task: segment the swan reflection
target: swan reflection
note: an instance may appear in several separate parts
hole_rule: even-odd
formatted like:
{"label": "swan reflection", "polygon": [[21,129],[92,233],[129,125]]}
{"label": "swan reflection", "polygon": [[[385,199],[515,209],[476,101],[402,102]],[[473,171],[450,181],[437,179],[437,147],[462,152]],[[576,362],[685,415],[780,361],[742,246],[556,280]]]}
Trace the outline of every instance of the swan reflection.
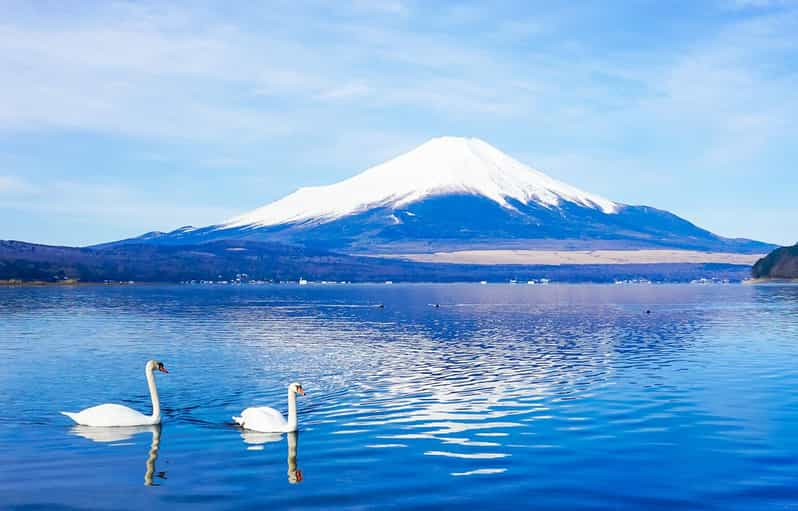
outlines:
{"label": "swan reflection", "polygon": [[[298,432],[290,432],[285,435],[287,435],[287,479],[290,484],[296,484],[302,482],[303,478],[302,471],[297,468],[297,456]],[[281,441],[283,433],[262,433],[248,430],[244,430],[240,433],[244,443],[248,445],[247,450],[263,450],[266,443],[273,443]]]}
{"label": "swan reflection", "polygon": [[144,484],[148,486],[158,485],[154,483],[154,476],[160,479],[166,479],[166,471],[155,473],[155,463],[158,457],[161,435],[161,424],[156,425],[123,427],[101,428],[77,425],[71,428],[70,433],[99,443],[109,443],[118,442],[130,439],[134,436],[139,434],[148,432],[152,434],[152,440],[145,466]]}

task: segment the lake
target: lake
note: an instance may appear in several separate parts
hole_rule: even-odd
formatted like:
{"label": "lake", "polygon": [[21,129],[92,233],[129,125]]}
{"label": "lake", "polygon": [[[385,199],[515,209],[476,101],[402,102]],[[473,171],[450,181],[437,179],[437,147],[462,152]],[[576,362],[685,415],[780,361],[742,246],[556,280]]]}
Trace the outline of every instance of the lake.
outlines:
{"label": "lake", "polygon": [[[798,286],[689,285],[392,285],[104,286],[0,288],[0,507],[32,509],[444,509],[685,509],[798,509]],[[116,402],[151,413],[143,366],[150,357],[163,361],[171,374],[156,374],[165,419],[161,428],[109,429],[76,428],[60,411],[74,411],[105,402]],[[299,398],[299,434],[275,437],[241,431],[230,419],[248,405],[269,405],[286,412],[286,386],[296,379],[308,394]]]}

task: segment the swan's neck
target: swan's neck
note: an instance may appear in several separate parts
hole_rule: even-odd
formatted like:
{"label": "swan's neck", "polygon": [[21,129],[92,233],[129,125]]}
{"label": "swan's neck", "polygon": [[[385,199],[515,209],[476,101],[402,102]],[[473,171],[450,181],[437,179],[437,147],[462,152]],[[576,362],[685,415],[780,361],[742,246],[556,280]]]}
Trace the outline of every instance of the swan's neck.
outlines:
{"label": "swan's neck", "polygon": [[288,394],[288,431],[296,431],[297,427],[297,415],[296,398],[296,394],[289,389]]}
{"label": "swan's neck", "polygon": [[145,369],[150,394],[152,402],[152,416],[153,423],[159,423],[161,418],[159,397],[155,381],[155,377],[152,369],[148,363]]}

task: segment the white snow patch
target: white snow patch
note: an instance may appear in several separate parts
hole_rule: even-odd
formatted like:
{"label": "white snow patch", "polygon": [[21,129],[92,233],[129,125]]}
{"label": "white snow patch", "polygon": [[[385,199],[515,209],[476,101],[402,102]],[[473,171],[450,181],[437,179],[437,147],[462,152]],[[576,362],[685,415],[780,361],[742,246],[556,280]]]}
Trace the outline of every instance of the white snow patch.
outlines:
{"label": "white snow patch", "polygon": [[485,197],[509,209],[513,208],[507,199],[514,199],[524,204],[535,203],[548,207],[557,207],[566,202],[612,214],[619,210],[619,204],[600,196],[588,193],[554,179],[539,171],[527,166],[483,141],[473,138],[441,137],[432,139],[411,151],[367,170],[351,178],[332,185],[303,188],[279,200],[225,222],[219,228],[260,227],[300,222],[323,223],[378,207],[400,208],[429,197],[451,194],[469,194]]}

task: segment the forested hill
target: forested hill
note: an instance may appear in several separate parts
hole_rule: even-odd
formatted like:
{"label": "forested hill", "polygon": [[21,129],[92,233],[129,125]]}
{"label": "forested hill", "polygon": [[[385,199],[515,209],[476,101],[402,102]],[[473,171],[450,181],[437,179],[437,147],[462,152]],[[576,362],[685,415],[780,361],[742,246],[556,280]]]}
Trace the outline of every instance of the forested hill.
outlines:
{"label": "forested hill", "polygon": [[790,247],[783,247],[775,250],[763,258],[756,262],[752,269],[752,274],[754,278],[786,279],[798,279],[798,244]]}

